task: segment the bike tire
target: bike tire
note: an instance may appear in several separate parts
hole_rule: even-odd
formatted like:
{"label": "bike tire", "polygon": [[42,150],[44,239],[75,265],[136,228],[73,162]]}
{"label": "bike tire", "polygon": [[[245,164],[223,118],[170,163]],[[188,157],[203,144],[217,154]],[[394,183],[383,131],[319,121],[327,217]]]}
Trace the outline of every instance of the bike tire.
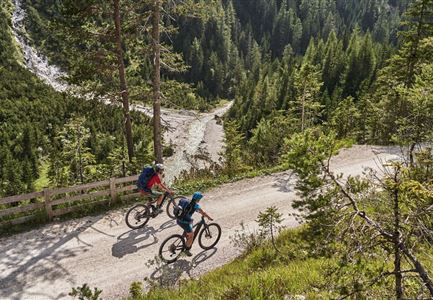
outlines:
{"label": "bike tire", "polygon": [[[162,242],[158,252],[160,257],[162,261],[168,264],[175,262],[179,257],[185,248],[185,240],[183,236],[178,234],[176,234],[169,237]],[[165,257],[166,252],[168,255],[168,257]],[[167,249],[163,248],[167,247]]]}
{"label": "bike tire", "polygon": [[[222,231],[222,230],[219,224],[215,223],[209,223],[211,224],[206,224],[206,225],[200,232],[198,238],[199,245],[202,249],[207,250],[208,250],[214,247],[219,241],[221,237]],[[210,235],[210,239],[213,239],[216,235],[216,238],[212,241],[210,245],[209,245],[202,239],[208,238],[207,234],[208,235]]]}
{"label": "bike tire", "polygon": [[168,203],[166,207],[166,212],[168,216],[172,219],[176,219],[176,218],[173,213],[174,205],[175,202],[177,204],[179,200],[185,198],[186,200],[186,197],[182,196],[176,196],[178,197],[171,198]]}
{"label": "bike tire", "polygon": [[125,221],[128,227],[132,229],[138,229],[143,227],[146,225],[150,218],[150,213],[149,209],[146,205],[140,204],[138,204],[129,209],[125,216]]}

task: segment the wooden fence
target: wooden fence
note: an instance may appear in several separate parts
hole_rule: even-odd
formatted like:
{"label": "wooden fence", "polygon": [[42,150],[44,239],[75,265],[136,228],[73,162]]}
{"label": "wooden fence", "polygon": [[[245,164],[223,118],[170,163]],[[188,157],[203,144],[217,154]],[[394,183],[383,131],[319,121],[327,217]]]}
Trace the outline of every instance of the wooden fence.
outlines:
{"label": "wooden fence", "polygon": [[98,204],[105,204],[110,205],[115,202],[131,198],[135,198],[140,195],[136,190],[136,182],[138,175],[121,178],[112,178],[107,180],[80,185],[70,187],[54,189],[46,189],[42,191],[32,193],[0,198],[0,226],[21,224],[39,217],[47,218],[51,221],[55,217],[67,214],[83,208],[83,207]]}

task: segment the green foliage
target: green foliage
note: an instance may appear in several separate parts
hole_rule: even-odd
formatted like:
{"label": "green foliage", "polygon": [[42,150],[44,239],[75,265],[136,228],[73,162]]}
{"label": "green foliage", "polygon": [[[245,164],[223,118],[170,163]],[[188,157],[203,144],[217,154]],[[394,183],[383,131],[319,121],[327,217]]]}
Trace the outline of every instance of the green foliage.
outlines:
{"label": "green foliage", "polygon": [[248,142],[248,150],[253,159],[251,161],[257,164],[265,166],[275,164],[279,159],[284,139],[289,137],[294,131],[294,120],[289,116],[277,112],[268,118],[264,118],[260,121],[255,129],[253,129],[251,138]]}
{"label": "green foliage", "polygon": [[[147,294],[127,298],[132,300],[157,299],[280,299],[295,299],[302,296],[308,299],[335,299],[344,295],[344,290],[331,290],[328,279],[330,275],[328,271],[338,266],[338,260],[332,257],[317,257],[316,250],[320,241],[310,234],[307,226],[299,228],[282,231],[275,241],[284,253],[290,253],[286,256],[276,255],[271,245],[265,244],[225,265],[202,276],[196,280],[190,280],[172,288],[154,286]],[[357,297],[371,299],[383,299],[388,297],[388,285],[385,283],[369,289],[368,293],[359,293]],[[371,270],[376,268],[383,263],[380,258],[372,257],[360,267]],[[427,253],[432,253],[430,248]]]}
{"label": "green foliage", "polygon": [[[64,128],[65,123],[74,116],[79,119],[85,119],[83,126],[86,137],[81,144],[86,150],[82,158],[89,167],[82,171],[84,181],[105,178],[111,175],[117,176],[136,172],[137,168],[150,161],[148,146],[151,141],[151,131],[148,118],[138,113],[133,113],[133,118],[137,122],[134,126],[134,141],[138,155],[133,164],[124,165],[118,154],[123,148],[122,112],[119,108],[108,106],[102,103],[87,101],[64,94],[57,93],[37,79],[36,76],[18,64],[18,50],[12,37],[10,26],[10,4],[7,0],[7,6],[0,8],[0,32],[0,75],[2,79],[0,87],[0,197],[33,191],[36,187],[34,183],[40,175],[39,171],[42,160],[50,159],[52,165],[59,164],[57,180],[52,179],[51,185],[62,182],[76,182],[77,164],[71,162],[77,157],[73,150],[73,144],[77,145],[77,140],[72,141],[70,135],[76,135],[76,130]],[[59,45],[56,35],[52,34],[47,23],[47,16],[51,16],[60,10],[57,4],[49,7],[38,1],[32,2],[28,1],[24,4],[28,11],[27,27],[32,27],[37,33],[30,33],[37,45],[40,40],[36,37],[46,36],[49,32],[50,37],[44,45],[50,45],[58,53],[62,53],[64,44]],[[29,26],[34,18],[39,25]],[[43,47],[46,53],[53,53]],[[58,62],[56,56],[52,58]]]}
{"label": "green foliage", "polygon": [[279,224],[283,221],[282,214],[278,212],[278,209],[274,206],[267,208],[265,212],[260,212],[258,216],[256,221],[258,224],[261,231],[261,234],[266,236],[270,235],[271,237],[272,244],[274,248],[277,252],[281,254],[281,253],[277,246],[275,242],[275,236],[279,233],[280,229]]}
{"label": "green foliage", "polygon": [[229,121],[224,123],[225,137],[225,143],[224,156],[225,160],[226,170],[229,176],[239,171],[243,170],[246,167],[243,163],[243,158],[242,145],[244,142],[244,137],[238,130],[238,126],[235,122]]}
{"label": "green foliage", "polygon": [[95,287],[93,291],[91,289],[87,284],[83,284],[81,287],[77,287],[72,289],[72,290],[69,294],[69,296],[76,298],[76,297],[80,300],[101,300],[100,295],[102,292],[102,290],[100,290]]}
{"label": "green foliage", "polygon": [[329,125],[336,133],[338,138],[356,138],[359,134],[358,132],[361,115],[359,111],[354,102],[354,98],[350,96],[340,102],[336,108],[331,114]]}
{"label": "green foliage", "polygon": [[210,104],[203,98],[197,94],[195,89],[188,84],[180,82],[173,80],[165,80],[162,84],[161,88],[163,91],[164,97],[162,100],[162,104],[166,107],[170,107],[178,109],[193,109],[201,111],[205,111],[211,108]]}
{"label": "green foliage", "polygon": [[260,212],[258,216],[256,221],[264,234],[270,234],[272,235],[276,233],[277,226],[283,221],[282,214],[278,212],[278,209],[274,206],[267,208],[264,212]]}
{"label": "green foliage", "polygon": [[[397,23],[408,1],[375,2],[367,1],[269,1],[261,0],[247,1],[232,0],[228,1],[186,1],[174,6],[172,1],[163,1],[165,11],[172,13],[170,17],[163,13],[162,89],[164,106],[183,107],[206,110],[220,98],[236,98],[229,118],[237,121],[246,140],[242,143],[255,149],[249,153],[242,147],[243,155],[254,164],[268,164],[275,161],[283,145],[283,138],[291,134],[286,125],[293,118],[274,117],[280,110],[284,116],[294,111],[294,118],[301,119],[299,105],[306,96],[312,100],[307,107],[307,119],[300,123],[306,127],[331,121],[332,112],[346,96],[353,96],[355,106],[374,81],[377,69],[390,54],[390,46],[395,44]],[[29,40],[54,63],[66,70],[72,83],[78,83],[94,95],[103,94],[115,102],[120,84],[116,74],[117,64],[113,46],[112,2],[96,1],[24,1],[27,14],[26,25]],[[121,8],[124,61],[131,100],[145,102],[150,98],[151,56],[149,51],[150,41],[147,33],[140,30],[145,24],[150,9],[148,1],[137,3],[122,1]],[[42,154],[34,150],[32,156],[20,161],[13,150],[20,142],[17,138],[0,151],[4,157],[13,157],[20,166],[13,184],[18,191],[31,190],[40,157],[47,156],[49,146],[71,114],[84,115],[85,109],[78,109],[71,99],[68,105],[60,96],[46,95],[30,96],[35,106],[33,110],[41,109],[37,101],[51,102],[46,107],[58,109],[52,116],[65,116],[46,121],[36,117],[27,120],[31,127],[36,122],[42,123],[33,134],[31,149],[43,149]],[[126,174],[140,162],[149,160],[147,126],[135,125],[149,122],[133,119],[135,128],[134,145],[139,156],[131,165],[123,161],[124,142],[114,121],[110,124],[87,124],[92,134],[88,146],[96,159],[95,178],[100,178],[104,174]],[[7,22],[12,7],[8,1],[0,30],[7,35],[2,35],[1,52],[3,87],[0,91],[11,103],[4,104],[10,125],[17,122],[9,117],[22,108],[11,108],[20,96],[34,93],[36,79],[29,73],[25,76],[4,62],[15,62],[17,55]],[[388,127],[380,126],[375,113],[367,125],[361,128],[339,128],[339,135],[355,136],[362,141],[371,136],[376,140],[383,141],[382,135],[365,133],[373,126],[393,129],[395,120],[391,120]],[[410,17],[421,10],[416,7],[408,13],[407,27],[413,32],[415,23]],[[272,133],[270,126],[278,127],[282,123],[281,131]],[[7,132],[24,132],[14,125]],[[9,80],[11,74],[23,80]],[[419,48],[416,55],[421,58],[423,50]],[[79,111],[63,112],[72,107]],[[427,24],[423,36],[428,35]],[[40,116],[45,115],[39,112],[31,115]],[[109,172],[113,162],[115,171]],[[172,17],[176,18],[176,29]]]}
{"label": "green foliage", "polygon": [[[420,238],[430,241],[433,236],[432,220],[425,216],[432,208],[431,178],[424,177],[425,171],[431,164],[428,159],[432,154],[429,148],[420,153],[420,160],[414,159],[407,165],[399,161],[387,163],[385,173],[380,176],[372,171],[362,178],[344,178],[340,175],[335,175],[330,171],[329,162],[338,147],[334,134],[325,134],[319,131],[308,130],[303,134],[294,135],[288,142],[288,152],[284,157],[299,179],[296,185],[300,199],[295,201],[293,206],[300,211],[299,215],[308,225],[312,233],[322,241],[318,250],[324,255],[333,255],[339,258],[338,267],[331,273],[329,290],[334,289],[343,295],[370,295],[371,291],[370,287],[379,284],[393,291],[392,284],[393,280],[386,280],[387,276],[395,275],[401,271],[415,267],[412,256],[423,256],[424,245]],[[412,282],[410,286],[404,288],[404,295],[409,298],[417,296],[422,297],[430,294],[422,288],[425,282],[418,285]],[[387,262],[391,258],[400,261],[395,252],[407,259],[395,264],[394,270]],[[369,261],[374,256],[384,263],[371,266]],[[418,260],[419,265],[429,266],[422,260]],[[421,279],[421,271],[413,272]],[[404,249],[411,249],[412,254],[408,254]],[[392,292],[382,296],[396,294]]]}
{"label": "green foliage", "polygon": [[287,152],[284,156],[284,158],[289,167],[299,178],[295,186],[299,193],[301,198],[294,201],[293,207],[299,209],[303,217],[310,225],[313,231],[320,233],[328,230],[327,226],[323,226],[331,221],[335,215],[335,210],[331,204],[336,193],[331,189],[329,192],[317,193],[317,190],[325,184],[325,180],[322,175],[321,164],[328,161],[332,155],[334,155],[339,148],[338,142],[336,141],[334,133],[327,134],[318,129],[307,129],[305,132],[293,135],[291,139],[286,140]]}
{"label": "green foliage", "polygon": [[84,126],[85,119],[72,117],[65,125],[56,138],[57,143],[60,145],[61,151],[58,157],[52,159],[49,173],[52,181],[58,186],[69,186],[79,182],[83,184],[87,178],[91,178],[92,167],[95,163],[94,155],[90,151],[91,149],[86,146],[90,137],[90,130]]}
{"label": "green foliage", "polygon": [[[416,134],[412,135],[414,141],[408,141],[407,135],[408,131],[417,131],[423,126],[427,128],[428,124],[422,125],[425,120],[422,116],[418,121],[410,116],[415,115],[419,116],[420,104],[427,110],[426,103],[421,104],[420,100],[413,100],[418,97],[413,89],[420,91],[425,83],[429,81],[431,76],[428,65],[431,65],[433,26],[429,21],[433,14],[433,0],[416,0],[408,9],[404,16],[403,29],[400,33],[402,44],[397,53],[388,60],[386,66],[381,70],[376,88],[372,97],[375,101],[373,113],[371,117],[371,127],[373,141],[388,142],[396,137],[399,142],[416,144],[423,139],[424,133],[419,133],[420,137],[416,138]],[[414,84],[419,86],[414,88]],[[419,129],[411,128],[412,126]]]}
{"label": "green foliage", "polygon": [[407,106],[410,114],[402,116],[396,122],[398,129],[397,133],[394,135],[393,140],[402,145],[410,145],[415,144],[419,145],[433,138],[433,91],[431,87],[433,86],[433,64],[429,64],[424,66],[421,74],[416,76],[415,79],[414,84],[408,89],[400,85],[397,89]]}
{"label": "green foliage", "polygon": [[312,127],[316,123],[321,111],[322,107],[319,102],[318,99],[319,94],[322,84],[319,80],[320,73],[308,62],[301,66],[300,70],[295,73],[294,85],[295,95],[295,105],[293,109],[299,125],[297,129],[303,132],[306,128]]}
{"label": "green foliage", "polygon": [[134,299],[139,297],[142,296],[143,292],[143,286],[141,282],[133,282],[130,287],[129,291],[130,297]]}

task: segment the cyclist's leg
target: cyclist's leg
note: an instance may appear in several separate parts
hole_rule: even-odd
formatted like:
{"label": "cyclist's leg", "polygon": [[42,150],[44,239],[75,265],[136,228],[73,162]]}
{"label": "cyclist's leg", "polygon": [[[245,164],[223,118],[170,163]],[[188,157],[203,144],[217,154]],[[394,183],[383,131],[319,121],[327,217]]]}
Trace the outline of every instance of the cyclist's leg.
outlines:
{"label": "cyclist's leg", "polygon": [[164,193],[161,192],[155,189],[152,189],[151,192],[151,196],[153,199],[157,199],[156,203],[158,207],[160,207],[162,203],[164,197]]}
{"label": "cyclist's leg", "polygon": [[194,236],[194,232],[190,231],[192,232],[187,233],[186,236],[187,234],[186,248],[189,249],[192,247],[193,238]]}
{"label": "cyclist's leg", "polygon": [[140,195],[145,198],[148,198],[149,202],[152,203],[159,198],[162,193],[159,192],[151,189],[147,189],[145,190],[140,190]]}
{"label": "cyclist's leg", "polygon": [[184,233],[186,236],[187,241],[186,242],[186,248],[189,249],[191,248],[193,240],[194,234],[193,230],[192,225],[191,223],[184,223],[178,220],[177,223],[184,231]]}
{"label": "cyclist's leg", "polygon": [[149,207],[152,202],[154,201],[152,197],[151,191],[149,190],[139,190],[140,194],[140,195],[145,201],[145,203],[144,204]]}

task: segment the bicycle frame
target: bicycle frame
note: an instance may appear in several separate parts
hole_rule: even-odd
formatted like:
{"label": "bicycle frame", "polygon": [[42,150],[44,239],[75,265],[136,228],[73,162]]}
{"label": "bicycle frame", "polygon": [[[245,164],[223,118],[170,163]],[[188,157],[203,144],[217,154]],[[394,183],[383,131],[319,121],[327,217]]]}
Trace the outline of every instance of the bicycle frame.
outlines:
{"label": "bicycle frame", "polygon": [[160,208],[164,205],[167,198],[169,198],[169,195],[171,195],[167,192],[165,192],[162,200],[160,205],[157,207]]}
{"label": "bicycle frame", "polygon": [[[202,215],[201,220],[201,221],[197,223],[192,227],[195,228],[194,233],[193,240],[191,245],[193,245],[197,237],[200,230],[203,225],[206,225],[205,219]],[[186,237],[186,231],[184,231],[183,236]]]}
{"label": "bicycle frame", "polygon": [[[164,204],[167,198],[169,198],[169,195],[171,195],[167,192],[165,192],[162,200],[160,205],[157,206],[157,208],[161,208]],[[153,198],[149,195],[144,195],[146,196],[152,199],[152,200],[147,203],[147,205],[151,206],[152,204],[156,202],[159,197],[155,198]]]}

